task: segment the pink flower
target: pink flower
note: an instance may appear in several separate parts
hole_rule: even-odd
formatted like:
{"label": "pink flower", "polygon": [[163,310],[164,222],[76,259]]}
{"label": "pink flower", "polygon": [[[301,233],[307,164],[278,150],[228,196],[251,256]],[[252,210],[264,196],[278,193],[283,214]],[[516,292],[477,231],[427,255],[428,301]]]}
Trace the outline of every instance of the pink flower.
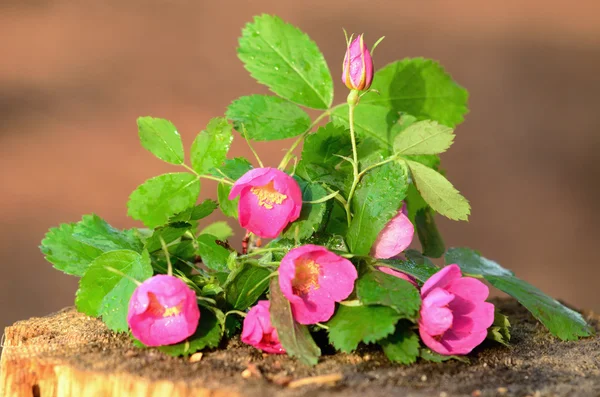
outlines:
{"label": "pink flower", "polygon": [[343,66],[342,82],[350,89],[355,90],[365,90],[370,87],[373,77],[373,62],[369,51],[364,44],[363,35],[361,34],[349,44],[345,56]]}
{"label": "pink flower", "polygon": [[194,334],[198,325],[200,314],[195,293],[180,279],[172,276],[164,275],[156,275],[138,286],[130,299],[127,320],[133,335],[147,346],[157,346],[173,344],[180,342]]}
{"label": "pink flower", "polygon": [[388,259],[394,257],[402,252],[411,244],[414,234],[414,227],[407,215],[406,210],[406,205],[404,205],[401,211],[389,221],[379,234],[372,248],[371,255],[378,259]]}
{"label": "pink flower", "polygon": [[230,201],[239,195],[240,199],[238,206],[240,225],[260,237],[267,238],[276,238],[285,227],[299,217],[302,206],[302,193],[296,181],[286,173],[274,168],[256,168],[249,171],[236,181],[229,196]]}
{"label": "pink flower", "polygon": [[271,323],[269,310],[270,306],[270,302],[266,300],[261,300],[250,310],[244,320],[241,338],[244,343],[251,345],[268,353],[281,354],[286,352],[281,344],[276,330]]}
{"label": "pink flower", "polygon": [[488,287],[483,283],[475,278],[463,277],[459,268],[455,263],[443,268],[426,281],[421,290],[422,304],[420,312],[419,329],[421,338],[426,345],[434,351],[442,355],[467,354],[484,340],[487,334],[487,328],[491,326],[494,320],[494,305],[485,301],[489,293]]}
{"label": "pink flower", "polygon": [[320,246],[312,245],[305,245],[289,251],[282,260],[279,269],[279,282],[282,293],[290,301],[293,315],[297,322],[303,324],[312,324],[329,320],[335,311],[335,303],[346,299],[354,289],[354,283],[357,278],[357,270],[350,261],[335,254]]}
{"label": "pink flower", "polygon": [[415,278],[400,271],[388,267],[382,266],[378,266],[377,269],[389,275],[391,275],[405,280],[409,282],[418,288],[418,285],[415,279]]}

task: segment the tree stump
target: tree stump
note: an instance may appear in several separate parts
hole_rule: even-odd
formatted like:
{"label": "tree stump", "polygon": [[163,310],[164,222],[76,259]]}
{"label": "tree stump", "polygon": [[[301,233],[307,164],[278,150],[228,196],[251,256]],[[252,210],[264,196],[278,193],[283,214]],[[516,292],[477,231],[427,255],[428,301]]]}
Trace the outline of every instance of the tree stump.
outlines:
{"label": "tree stump", "polygon": [[[512,299],[494,301],[514,324],[512,346],[508,348],[487,342],[469,356],[470,363],[451,361],[443,363],[419,362],[408,367],[390,363],[382,353],[366,346],[353,354],[336,354],[326,351],[316,367],[311,368],[285,356],[265,354],[242,344],[237,337],[227,342],[225,348],[186,358],[172,358],[152,349],[134,348],[127,335],[110,332],[100,320],[84,316],[71,307],[43,318],[33,318],[6,328],[0,368],[0,396],[77,396],[214,396],[312,396],[316,395],[371,396],[393,395],[414,396],[494,396],[498,395],[531,396],[600,396],[600,338],[596,336],[575,342],[562,342],[553,337],[523,308]],[[598,329],[600,317],[590,313],[586,317]]]}

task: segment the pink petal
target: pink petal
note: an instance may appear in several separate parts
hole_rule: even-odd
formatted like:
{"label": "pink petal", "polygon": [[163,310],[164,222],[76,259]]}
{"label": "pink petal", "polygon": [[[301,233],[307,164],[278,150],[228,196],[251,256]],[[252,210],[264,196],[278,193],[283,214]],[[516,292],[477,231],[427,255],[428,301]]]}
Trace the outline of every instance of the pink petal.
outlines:
{"label": "pink petal", "polygon": [[272,168],[254,168],[246,173],[235,182],[229,195],[229,199],[232,200],[239,195],[245,187],[262,186],[267,184],[273,179]]}
{"label": "pink petal", "polygon": [[344,300],[351,294],[354,289],[355,282],[358,276],[355,266],[348,260],[330,252],[326,254],[320,255],[315,259],[317,263],[321,265],[321,273],[319,277],[319,281],[320,289],[327,292],[327,299],[331,299],[337,302]]}
{"label": "pink petal", "polygon": [[400,210],[397,215],[390,220],[379,234],[372,248],[372,254],[375,258],[382,259],[387,259],[396,256],[406,249],[411,244],[414,234],[414,226],[407,216]]}
{"label": "pink petal", "polygon": [[453,315],[451,311],[447,306],[454,298],[454,296],[441,288],[436,288],[429,293],[427,297],[423,300],[420,312],[421,317],[419,323],[419,327],[423,329],[427,334],[434,336],[441,335],[452,326],[453,320]]}
{"label": "pink petal", "polygon": [[421,290],[422,297],[426,296],[429,292],[431,290],[435,288],[446,288],[453,280],[460,279],[462,275],[460,269],[457,264],[453,264],[447,266],[443,268],[428,279],[424,284]]}
{"label": "pink petal", "polygon": [[485,301],[489,295],[489,288],[480,280],[470,277],[462,277],[451,282],[446,289],[450,292],[466,300],[475,302],[480,301]]}
{"label": "pink petal", "polygon": [[487,330],[478,331],[463,335],[457,334],[450,330],[445,333],[440,342],[448,351],[445,353],[437,352],[441,354],[454,355],[464,355],[469,353],[484,341],[487,335]]}
{"label": "pink petal", "polygon": [[242,193],[238,206],[239,220],[242,227],[247,229],[259,236],[265,238],[273,238],[277,237],[290,221],[290,215],[294,210],[294,203],[286,197],[280,205],[275,205],[270,209],[260,206],[258,197],[249,191]]}

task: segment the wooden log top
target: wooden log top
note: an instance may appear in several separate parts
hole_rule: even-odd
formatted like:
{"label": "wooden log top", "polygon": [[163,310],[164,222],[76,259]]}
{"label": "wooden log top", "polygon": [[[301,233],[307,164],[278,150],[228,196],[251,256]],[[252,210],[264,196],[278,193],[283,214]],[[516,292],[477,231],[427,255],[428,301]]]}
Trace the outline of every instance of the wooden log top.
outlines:
{"label": "wooden log top", "polygon": [[[327,351],[315,368],[307,367],[285,356],[264,354],[234,339],[221,349],[188,358],[172,358],[152,349],[142,350],[133,346],[127,335],[112,333],[100,321],[68,308],[46,317],[24,320],[6,328],[0,368],[0,396],[77,396],[168,396],[305,396],[370,396],[397,395],[412,396],[497,395],[534,396],[557,395],[600,396],[600,340],[598,336],[575,342],[562,342],[553,337],[512,299],[494,301],[512,322],[513,345],[509,348],[487,342],[470,356],[471,363],[449,362],[438,364],[420,361],[410,367],[391,364],[380,352],[365,346],[353,354],[335,354]],[[587,317],[598,331],[600,317],[589,313]]]}

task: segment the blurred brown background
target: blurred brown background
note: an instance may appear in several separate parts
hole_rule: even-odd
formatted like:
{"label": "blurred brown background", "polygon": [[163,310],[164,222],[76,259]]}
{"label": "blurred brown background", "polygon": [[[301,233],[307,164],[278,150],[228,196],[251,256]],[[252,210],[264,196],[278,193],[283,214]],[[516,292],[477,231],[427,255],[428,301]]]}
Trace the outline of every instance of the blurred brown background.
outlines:
{"label": "blurred brown background", "polygon": [[[236,57],[235,46],[241,27],[257,13],[274,13],[302,28],[318,43],[334,72],[338,102],[344,98],[338,75],[345,48],[341,27],[351,32],[365,32],[368,45],[381,35],[388,36],[375,54],[377,67],[408,55],[435,58],[471,93],[470,113],[457,131],[457,141],[442,161],[451,180],[473,204],[473,214],[469,223],[440,222],[448,245],[466,245],[477,248],[550,294],[578,306],[600,310],[598,249],[600,216],[595,206],[599,203],[600,97],[600,3],[596,0],[572,2],[536,1],[347,1],[305,1],[80,0],[0,0],[0,170],[2,190],[0,224],[0,327],[31,316],[46,314],[73,303],[77,280],[52,269],[36,248],[48,228],[63,222],[79,221],[81,214],[95,212],[119,228],[137,225],[126,217],[126,197],[146,178],[175,169],[155,158],[138,145],[135,120],[140,114],[172,119],[188,145],[211,117],[221,115],[229,102],[241,95],[267,92],[250,78]],[[262,157],[275,166],[286,143],[259,146]],[[202,196],[214,195],[214,185],[204,182]],[[234,155],[245,154],[245,144],[234,143]]]}

